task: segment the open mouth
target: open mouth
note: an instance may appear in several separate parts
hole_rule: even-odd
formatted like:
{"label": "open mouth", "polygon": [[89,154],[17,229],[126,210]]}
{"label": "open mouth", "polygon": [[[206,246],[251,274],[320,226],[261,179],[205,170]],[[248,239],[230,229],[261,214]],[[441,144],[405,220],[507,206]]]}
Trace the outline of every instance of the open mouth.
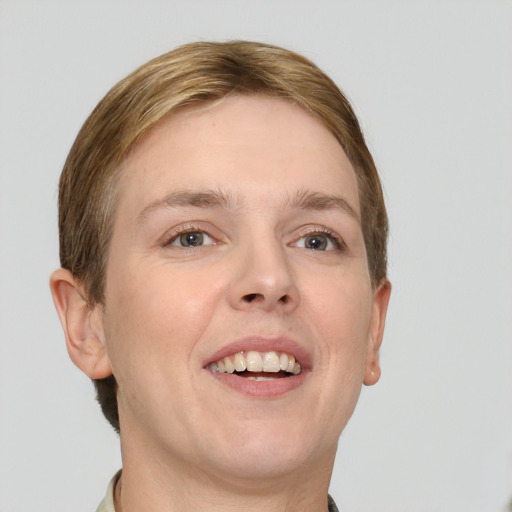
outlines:
{"label": "open mouth", "polygon": [[302,372],[301,364],[296,360],[294,356],[285,352],[268,351],[264,352],[254,351],[240,351],[211,363],[206,367],[213,372],[235,374],[240,377],[255,381],[266,381],[298,375]]}

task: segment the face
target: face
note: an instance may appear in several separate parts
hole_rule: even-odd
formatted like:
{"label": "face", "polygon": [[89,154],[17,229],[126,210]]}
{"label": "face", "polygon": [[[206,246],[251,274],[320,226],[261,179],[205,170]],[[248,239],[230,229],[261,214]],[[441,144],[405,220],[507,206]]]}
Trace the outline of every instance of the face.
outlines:
{"label": "face", "polygon": [[192,466],[217,475],[274,476],[332,463],[338,438],[354,408],[364,379],[371,384],[378,378],[377,353],[386,301],[371,286],[359,214],[360,210],[355,172],[338,142],[320,123],[296,105],[271,98],[237,96],[209,105],[186,109],[163,120],[137,146],[124,165],[106,275],[106,299],[102,314],[103,333],[112,369],[120,386],[118,397],[124,453],[144,447],[145,454],[187,471]]}

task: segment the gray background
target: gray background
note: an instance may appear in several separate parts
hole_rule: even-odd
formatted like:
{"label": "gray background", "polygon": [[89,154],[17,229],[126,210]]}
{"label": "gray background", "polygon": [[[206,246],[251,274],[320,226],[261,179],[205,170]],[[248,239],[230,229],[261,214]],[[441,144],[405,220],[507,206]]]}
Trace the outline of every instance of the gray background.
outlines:
{"label": "gray background", "polygon": [[0,1],[0,512],[62,511],[93,512],[111,476],[120,464],[118,440],[100,414],[90,382],[70,363],[47,285],[50,272],[58,265],[56,194],[58,177],[69,147],[86,116],[111,85],[143,62],[182,43],[200,39],[255,39],[287,46],[313,59],[339,83],[354,104],[383,177],[391,221],[390,274],[394,288],[382,354],[383,378],[376,387],[365,389],[352,421],[342,437],[330,491],[344,512],[495,512],[504,510],[512,491],[512,149],[512,2],[503,0],[375,1],[100,1]]}

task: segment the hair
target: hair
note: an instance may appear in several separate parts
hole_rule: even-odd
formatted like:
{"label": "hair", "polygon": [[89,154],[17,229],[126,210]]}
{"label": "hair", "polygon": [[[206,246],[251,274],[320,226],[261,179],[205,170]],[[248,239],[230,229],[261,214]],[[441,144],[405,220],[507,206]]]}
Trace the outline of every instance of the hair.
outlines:
{"label": "hair", "polygon": [[[59,189],[59,232],[61,266],[71,272],[83,287],[90,307],[104,303],[104,282],[116,202],[117,185],[123,161],[141,138],[167,115],[185,106],[219,100],[231,94],[252,95],[265,95],[293,102],[312,114],[337,138],[356,172],[361,208],[361,219],[371,281],[373,288],[386,281],[388,223],[380,180],[372,157],[367,147],[357,119],[349,102],[333,81],[308,59],[291,51],[271,45],[245,41],[199,42],[179,47],[146,63],[115,85],[99,103],[83,125],[69,153],[61,175]],[[95,381],[98,400],[105,416],[116,431],[120,430],[117,402],[117,384],[114,375]]]}

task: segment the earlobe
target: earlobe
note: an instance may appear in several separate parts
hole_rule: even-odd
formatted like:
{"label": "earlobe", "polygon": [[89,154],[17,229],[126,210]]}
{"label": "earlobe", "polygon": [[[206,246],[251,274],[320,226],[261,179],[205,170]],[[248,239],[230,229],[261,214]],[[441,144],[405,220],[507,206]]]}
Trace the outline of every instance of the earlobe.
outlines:
{"label": "earlobe", "polygon": [[103,326],[101,306],[95,306],[91,308],[87,301],[82,287],[68,270],[58,268],[50,277],[50,287],[54,302],[65,334],[67,350],[73,363],[92,379],[99,379],[107,377],[112,374],[112,371],[106,348]]}
{"label": "earlobe", "polygon": [[376,290],[374,294],[371,314],[369,336],[367,351],[366,367],[364,379],[364,384],[368,386],[374,385],[380,379],[381,371],[379,357],[379,352],[383,337],[385,322],[391,291],[391,283],[386,279]]}

